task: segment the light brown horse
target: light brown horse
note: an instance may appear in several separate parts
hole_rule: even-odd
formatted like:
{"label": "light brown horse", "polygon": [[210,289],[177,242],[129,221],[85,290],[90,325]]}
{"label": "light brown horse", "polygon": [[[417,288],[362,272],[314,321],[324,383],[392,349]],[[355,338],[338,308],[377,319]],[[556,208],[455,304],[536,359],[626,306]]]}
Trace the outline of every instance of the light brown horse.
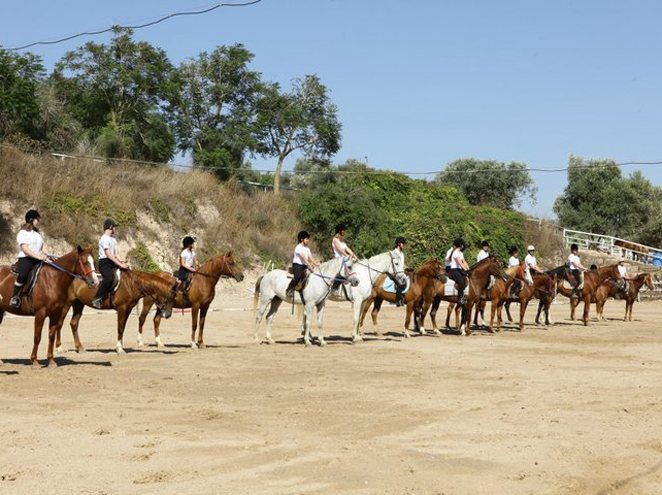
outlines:
{"label": "light brown horse", "polygon": [[[544,310],[545,315],[545,325],[550,325],[552,322],[549,315],[551,304],[555,298],[564,280],[568,282],[571,285],[575,286],[575,277],[572,271],[565,265],[561,265],[561,266],[545,271],[545,274],[552,277],[554,282],[554,297],[550,298],[539,298],[539,303],[534,323],[539,324],[540,316]],[[508,306],[506,306],[506,310],[509,321],[512,321]]]}
{"label": "light brown horse", "polygon": [[[503,269],[502,262],[494,256],[490,255],[470,267],[467,303],[463,309],[462,319],[459,323],[460,330],[462,335],[466,335],[471,333],[469,326],[471,311],[476,302],[482,297],[483,291],[487,288],[491,275],[504,280],[508,280],[508,276]],[[434,295],[430,298],[421,298],[417,309],[418,313],[418,320],[423,327],[424,323],[424,319],[429,309],[434,331],[438,331],[436,323],[436,315],[441,299],[453,303],[457,303],[457,296],[445,296],[445,285],[439,281],[435,281],[434,286]]]}
{"label": "light brown horse", "polygon": [[[595,292],[591,300],[591,302],[596,304],[596,309],[598,320],[607,321],[603,313],[605,304],[609,297],[623,299],[625,300],[625,312],[624,321],[632,321],[632,308],[635,301],[641,288],[645,285],[651,290],[655,290],[651,273],[641,273],[629,280],[627,291],[625,293],[618,285],[618,284],[610,279],[604,281]],[[579,302],[576,298],[571,298],[571,316],[574,320],[575,309]]]}
{"label": "light brown horse", "polygon": [[[524,326],[523,321],[528,304],[534,297],[540,300],[546,309],[550,307],[549,306],[556,295],[556,282],[554,277],[546,274],[535,273],[532,277],[534,284],[523,286],[515,298],[508,294],[499,302],[497,314],[498,321],[496,330],[500,331],[502,319],[502,310],[505,305],[508,320],[512,322],[509,307],[512,302],[518,302],[520,306],[520,311],[519,330],[523,331]],[[547,311],[545,325],[549,324],[548,311]]]}
{"label": "light brown horse", "polygon": [[[410,286],[408,290],[404,295],[404,299],[406,304],[406,314],[404,326],[404,337],[409,338],[410,336],[408,331],[412,313],[420,298],[425,297],[433,298],[434,284],[434,280],[441,280],[444,284],[447,278],[442,265],[438,259],[433,259],[422,264],[420,268],[413,273],[408,275],[410,279]],[[375,281],[372,287],[371,295],[364,301],[361,312],[360,326],[362,326],[366,314],[372,303],[374,305],[371,314],[373,325],[377,334],[380,334],[377,321],[379,312],[382,304],[384,300],[393,303],[396,299],[395,293],[385,291],[383,287],[387,274],[382,274]],[[417,328],[421,334],[425,334],[424,328]]]}
{"label": "light brown horse", "polygon": [[38,365],[37,354],[45,319],[49,318],[49,342],[47,356],[47,365],[57,366],[54,357],[54,345],[57,332],[61,325],[68,308],[67,295],[68,290],[73,281],[78,278],[84,279],[87,283],[93,286],[97,284],[97,280],[91,248],[83,248],[79,246],[74,250],[50,263],[44,264],[30,296],[21,298],[21,304],[19,308],[13,308],[8,306],[13,289],[15,277],[9,266],[0,266],[0,323],[6,311],[19,315],[34,316],[34,340],[31,359],[33,365]]}
{"label": "light brown horse", "polygon": [[[583,287],[577,295],[573,294],[573,290],[563,286],[560,280],[557,286],[557,291],[572,300],[575,296],[579,301],[584,301],[584,309],[582,319],[584,326],[588,326],[591,300],[594,298],[595,293],[598,288],[606,279],[611,278],[615,280],[622,280],[622,276],[618,270],[618,264],[614,264],[601,267],[595,270],[585,272]],[[574,310],[571,306],[571,319],[574,319]]]}
{"label": "light brown horse", "polygon": [[[123,346],[123,335],[129,315],[140,299],[144,297],[149,297],[157,302],[164,317],[169,318],[171,314],[175,295],[173,284],[154,273],[131,270],[122,270],[120,276],[119,286],[112,296],[104,298],[101,309],[115,309],[117,313],[117,334],[116,353],[125,354]],[[89,287],[81,281],[77,280],[70,285],[68,292],[68,305],[63,317],[63,319],[70,305],[73,309],[73,314],[70,321],[76,352],[85,351],[79,338],[78,327],[85,306],[93,307],[91,302],[95,299],[96,289]],[[61,324],[57,334],[56,348],[61,351]]]}
{"label": "light brown horse", "polygon": [[[215,296],[215,286],[221,276],[232,278],[239,282],[243,280],[244,276],[240,267],[234,259],[232,252],[227,252],[226,254],[215,257],[205,263],[198,268],[196,273],[193,273],[189,289],[186,295],[178,291],[174,303],[173,308],[191,308],[192,324],[191,348],[204,348],[203,335],[205,320],[208,309]],[[139,332],[138,343],[142,346],[142,336],[143,328],[146,317],[154,303],[153,299],[146,297],[143,301],[143,307],[139,319]],[[155,337],[158,346],[162,345],[160,341],[160,329],[161,311],[158,307],[153,320]],[[178,281],[169,272],[159,272],[158,275],[174,284]],[[198,325],[198,313],[200,317],[198,338],[196,342],[196,332]]]}

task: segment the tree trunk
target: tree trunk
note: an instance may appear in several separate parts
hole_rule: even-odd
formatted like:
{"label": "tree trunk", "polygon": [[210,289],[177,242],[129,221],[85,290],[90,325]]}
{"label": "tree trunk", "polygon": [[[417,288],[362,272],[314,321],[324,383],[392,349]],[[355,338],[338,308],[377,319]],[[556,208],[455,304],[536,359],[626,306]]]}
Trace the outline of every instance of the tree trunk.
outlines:
{"label": "tree trunk", "polygon": [[280,192],[280,178],[283,164],[285,156],[281,155],[279,155],[274,177],[274,194],[278,195]]}

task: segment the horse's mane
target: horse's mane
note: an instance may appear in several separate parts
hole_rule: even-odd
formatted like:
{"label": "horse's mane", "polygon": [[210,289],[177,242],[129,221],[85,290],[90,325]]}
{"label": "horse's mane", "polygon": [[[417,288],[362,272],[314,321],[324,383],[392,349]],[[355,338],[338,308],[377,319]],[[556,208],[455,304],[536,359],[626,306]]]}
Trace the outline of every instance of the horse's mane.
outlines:
{"label": "horse's mane", "polygon": [[552,269],[546,270],[543,274],[550,275],[559,275],[562,273],[564,273],[567,268],[568,267],[564,264]]}
{"label": "horse's mane", "polygon": [[489,261],[493,261],[497,259],[494,255],[490,254],[490,255],[486,257],[481,260],[476,262],[472,265],[471,265],[469,269],[470,271],[481,266]]}
{"label": "horse's mane", "polygon": [[156,288],[164,293],[166,293],[171,290],[173,286],[171,281],[166,280],[157,274],[148,272],[138,271],[128,271],[133,276],[130,278],[136,277],[141,284],[148,284],[152,286],[152,287],[156,286]]}
{"label": "horse's mane", "polygon": [[436,259],[429,260],[423,263],[415,273],[415,275],[420,276],[435,277],[438,273],[441,268],[441,265],[438,259],[434,258]]}
{"label": "horse's mane", "polygon": [[318,271],[322,272],[327,268],[333,266],[333,264],[338,264],[338,263],[342,264],[342,258],[333,258],[329,260],[324,262],[322,262],[318,267]]}

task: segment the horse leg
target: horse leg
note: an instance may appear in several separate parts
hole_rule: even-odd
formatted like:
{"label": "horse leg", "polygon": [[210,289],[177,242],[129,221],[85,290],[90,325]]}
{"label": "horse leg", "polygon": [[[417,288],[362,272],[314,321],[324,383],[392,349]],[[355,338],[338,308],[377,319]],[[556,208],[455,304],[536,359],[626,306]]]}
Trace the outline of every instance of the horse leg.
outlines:
{"label": "horse leg", "polygon": [[[144,345],[142,337],[143,335],[143,328],[148,314],[151,308],[152,304],[148,302],[148,297],[143,298],[142,308],[139,316],[138,323],[138,332],[137,341],[138,347],[142,347]],[[159,346],[160,339],[157,342],[157,346],[161,347]]]}
{"label": "horse leg", "polygon": [[353,330],[352,339],[354,343],[363,341],[362,335],[360,335],[359,330],[360,314],[364,304],[366,304],[366,301],[358,299],[358,295],[352,302],[353,308]]}
{"label": "horse leg", "polygon": [[304,332],[304,343],[306,347],[312,346],[312,342],[310,332],[310,322],[312,318],[313,306],[315,305],[312,303],[306,303],[304,310],[303,322]]}
{"label": "horse leg", "polygon": [[[430,319],[434,330],[438,333],[440,333],[439,329],[436,322],[436,315],[441,301],[442,300],[438,298],[434,298],[432,302],[430,309]],[[448,328],[448,319],[447,317],[446,324],[446,328]]]}
{"label": "horse leg", "polygon": [[[85,352],[85,349],[80,341],[78,329],[80,319],[82,315],[84,307],[83,303],[77,300],[72,303],[72,316],[70,320],[70,325],[74,342],[76,352],[79,353]],[[63,321],[64,319],[66,315],[63,315]]]}
{"label": "horse leg", "polygon": [[[408,330],[411,320],[412,313],[414,310],[414,306],[416,301],[412,300],[411,299],[408,303],[407,301],[406,309],[406,313],[405,322],[404,326],[405,336],[408,336]],[[424,329],[419,329],[419,331],[421,335],[425,335],[426,333]]]}
{"label": "horse leg", "polygon": [[31,362],[34,367],[38,366],[37,353],[41,338],[45,317],[44,310],[41,310],[35,314],[34,323],[34,332],[33,347],[31,355]]}
{"label": "horse leg", "polygon": [[259,334],[259,327],[262,320],[266,311],[267,307],[270,303],[273,303],[273,299],[269,300],[265,298],[260,298],[259,304],[256,308],[255,317],[255,325],[253,337],[253,342],[256,343],[259,341],[258,332]]}
{"label": "horse leg", "polygon": [[509,323],[513,321],[510,311],[510,307],[511,303],[510,301],[506,301],[504,305],[506,314]]}
{"label": "horse leg", "polygon": [[520,332],[522,332],[524,327],[524,318],[527,306],[528,306],[529,299],[523,299],[525,300],[520,300],[520,319],[519,326]]}
{"label": "horse leg", "polygon": [[591,296],[592,295],[588,294],[584,296],[584,305],[583,318],[582,318],[584,326],[588,326],[589,321],[589,317],[591,300]]}
{"label": "horse leg", "polygon": [[[454,303],[449,303],[447,307],[447,313],[446,322],[445,324],[446,328],[450,329],[450,318],[455,306]],[[457,318],[456,320],[456,328],[457,326]],[[432,310],[436,313],[435,309]],[[431,311],[431,315],[432,317],[432,313]]]}
{"label": "horse leg", "polygon": [[203,349],[206,347],[203,340],[203,336],[206,317],[209,308],[209,304],[204,306],[200,307],[199,329],[198,334],[198,339],[197,343],[199,349]]}
{"label": "horse leg", "polygon": [[570,301],[570,319],[574,321],[575,319],[575,312],[577,307],[579,303],[579,299],[577,298],[572,298],[571,296]]}
{"label": "horse leg", "polygon": [[116,351],[118,355],[122,355],[127,354],[123,347],[123,335],[126,324],[127,323],[131,308],[127,308],[123,306],[117,307],[117,336]]}
{"label": "horse leg", "polygon": [[[373,308],[371,314],[372,323],[374,331],[377,336],[383,335],[379,329],[378,322],[378,315],[384,299],[378,297],[373,300]],[[370,303],[368,298],[364,304],[364,311],[367,311],[367,307],[369,307]]]}
{"label": "horse leg", "polygon": [[195,340],[198,323],[199,306],[193,306],[193,304],[191,308],[192,322],[192,329],[190,345],[191,349],[197,349],[196,338]]}
{"label": "horse leg", "polygon": [[267,343],[271,344],[275,343],[271,335],[272,325],[273,318],[274,318],[282,301],[279,297],[274,297],[271,301],[266,303],[265,307],[262,311],[263,314],[268,304],[269,306],[269,310],[266,316],[266,325],[265,338]]}
{"label": "horse leg", "polygon": [[325,304],[325,300],[316,305],[317,313],[318,338],[321,347],[327,346],[324,339],[323,332],[323,320]]}
{"label": "horse leg", "polygon": [[63,349],[61,341],[61,328],[68,312],[69,307],[62,309],[59,314],[60,316],[60,320],[58,323],[58,327],[56,331],[55,353],[59,354],[63,353]]}
{"label": "horse leg", "polygon": [[[477,304],[476,311],[476,315],[474,319],[475,325],[478,326],[483,327],[487,326],[485,321],[484,320],[484,311],[486,307],[486,301],[484,301],[480,300]],[[480,317],[480,321],[478,320]]]}

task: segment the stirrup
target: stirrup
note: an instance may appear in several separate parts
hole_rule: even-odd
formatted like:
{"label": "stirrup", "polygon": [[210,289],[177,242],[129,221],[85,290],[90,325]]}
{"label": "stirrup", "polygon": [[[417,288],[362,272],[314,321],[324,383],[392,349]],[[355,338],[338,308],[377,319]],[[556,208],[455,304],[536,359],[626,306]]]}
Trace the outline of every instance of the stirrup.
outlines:
{"label": "stirrup", "polygon": [[15,308],[19,308],[21,304],[21,301],[19,296],[13,296],[10,300],[9,305],[10,307]]}
{"label": "stirrup", "polygon": [[102,299],[100,298],[95,298],[92,302],[92,306],[97,309],[101,309],[102,305]]}

